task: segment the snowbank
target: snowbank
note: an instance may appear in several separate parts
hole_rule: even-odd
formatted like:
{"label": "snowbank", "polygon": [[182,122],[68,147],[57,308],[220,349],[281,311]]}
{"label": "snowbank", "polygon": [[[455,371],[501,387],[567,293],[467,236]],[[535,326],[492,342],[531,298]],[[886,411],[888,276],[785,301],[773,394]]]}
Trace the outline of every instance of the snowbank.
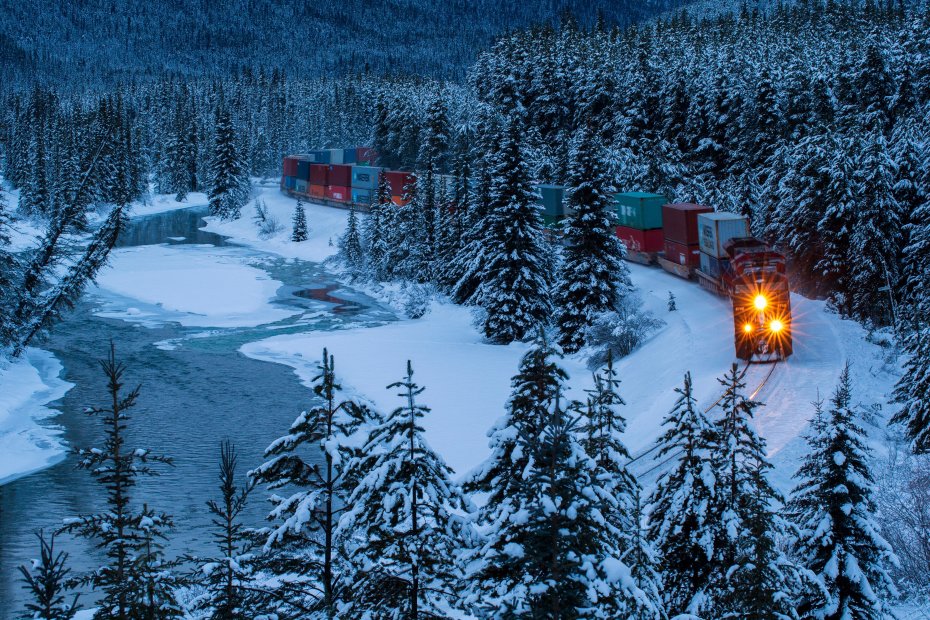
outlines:
{"label": "snowbank", "polygon": [[20,359],[0,362],[0,485],[51,465],[63,459],[65,450],[61,436],[61,428],[42,423],[60,412],[45,405],[62,397],[73,385],[58,378],[63,367],[50,352],[29,348]]}
{"label": "snowbank", "polygon": [[246,264],[247,258],[237,254],[235,250],[204,246],[177,246],[155,245],[113,250],[111,257],[111,267],[102,271],[98,278],[98,289],[140,301],[141,308],[132,307],[119,313],[101,312],[100,315],[134,321],[143,320],[153,316],[176,321],[186,326],[203,327],[247,327],[278,321],[297,313],[270,305],[281,282],[269,278],[266,272]]}

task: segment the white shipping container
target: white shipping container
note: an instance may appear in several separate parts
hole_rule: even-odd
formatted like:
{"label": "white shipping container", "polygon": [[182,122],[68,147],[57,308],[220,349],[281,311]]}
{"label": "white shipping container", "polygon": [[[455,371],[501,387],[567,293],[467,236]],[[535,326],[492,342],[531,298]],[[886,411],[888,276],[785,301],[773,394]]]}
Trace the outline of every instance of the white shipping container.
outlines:
{"label": "white shipping container", "polygon": [[330,164],[338,164],[340,165],[344,163],[344,154],[343,149],[329,149],[330,153]]}
{"label": "white shipping container", "polygon": [[724,212],[700,213],[697,220],[700,247],[701,251],[715,258],[723,258],[727,256],[723,246],[729,239],[750,236],[748,218],[737,214]]}

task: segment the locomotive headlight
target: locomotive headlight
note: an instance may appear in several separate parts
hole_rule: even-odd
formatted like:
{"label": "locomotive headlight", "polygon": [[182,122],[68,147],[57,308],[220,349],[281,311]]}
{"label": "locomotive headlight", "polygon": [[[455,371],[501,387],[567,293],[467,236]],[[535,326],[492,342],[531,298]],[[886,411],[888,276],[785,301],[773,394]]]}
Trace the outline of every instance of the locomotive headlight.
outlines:
{"label": "locomotive headlight", "polygon": [[780,320],[777,319],[772,321],[770,325],[770,329],[773,333],[777,333],[781,332],[784,328],[784,323]]}
{"label": "locomotive headlight", "polygon": [[751,333],[753,330],[753,325],[749,323],[745,323],[747,324],[744,324],[743,329],[744,333]]}
{"label": "locomotive headlight", "polygon": [[755,296],[753,302],[757,310],[765,310],[768,304],[767,300],[764,295],[759,294]]}

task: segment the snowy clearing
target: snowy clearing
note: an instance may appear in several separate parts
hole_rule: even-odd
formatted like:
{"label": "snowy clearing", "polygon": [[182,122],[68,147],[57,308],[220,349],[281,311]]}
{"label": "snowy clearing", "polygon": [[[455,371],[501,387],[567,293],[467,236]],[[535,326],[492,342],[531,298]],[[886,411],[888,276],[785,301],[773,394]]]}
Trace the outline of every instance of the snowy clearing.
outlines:
{"label": "snowy clearing", "polygon": [[59,414],[57,410],[49,408],[47,404],[62,398],[73,385],[59,378],[63,366],[50,352],[29,348],[21,358],[8,362],[0,362],[0,455],[0,485],[58,462],[64,457],[65,450],[61,437],[61,428],[48,424],[48,419]]}

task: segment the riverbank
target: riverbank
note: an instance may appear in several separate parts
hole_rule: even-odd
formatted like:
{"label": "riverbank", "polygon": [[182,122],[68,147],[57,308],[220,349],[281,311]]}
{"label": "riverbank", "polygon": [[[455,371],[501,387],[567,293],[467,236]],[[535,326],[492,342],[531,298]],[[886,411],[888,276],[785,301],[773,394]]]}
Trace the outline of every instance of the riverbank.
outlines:
{"label": "riverbank", "polygon": [[49,421],[61,413],[48,405],[63,397],[74,385],[61,379],[62,365],[51,352],[29,347],[21,358],[0,362],[0,486],[61,461],[67,452],[62,437],[63,429]]}

